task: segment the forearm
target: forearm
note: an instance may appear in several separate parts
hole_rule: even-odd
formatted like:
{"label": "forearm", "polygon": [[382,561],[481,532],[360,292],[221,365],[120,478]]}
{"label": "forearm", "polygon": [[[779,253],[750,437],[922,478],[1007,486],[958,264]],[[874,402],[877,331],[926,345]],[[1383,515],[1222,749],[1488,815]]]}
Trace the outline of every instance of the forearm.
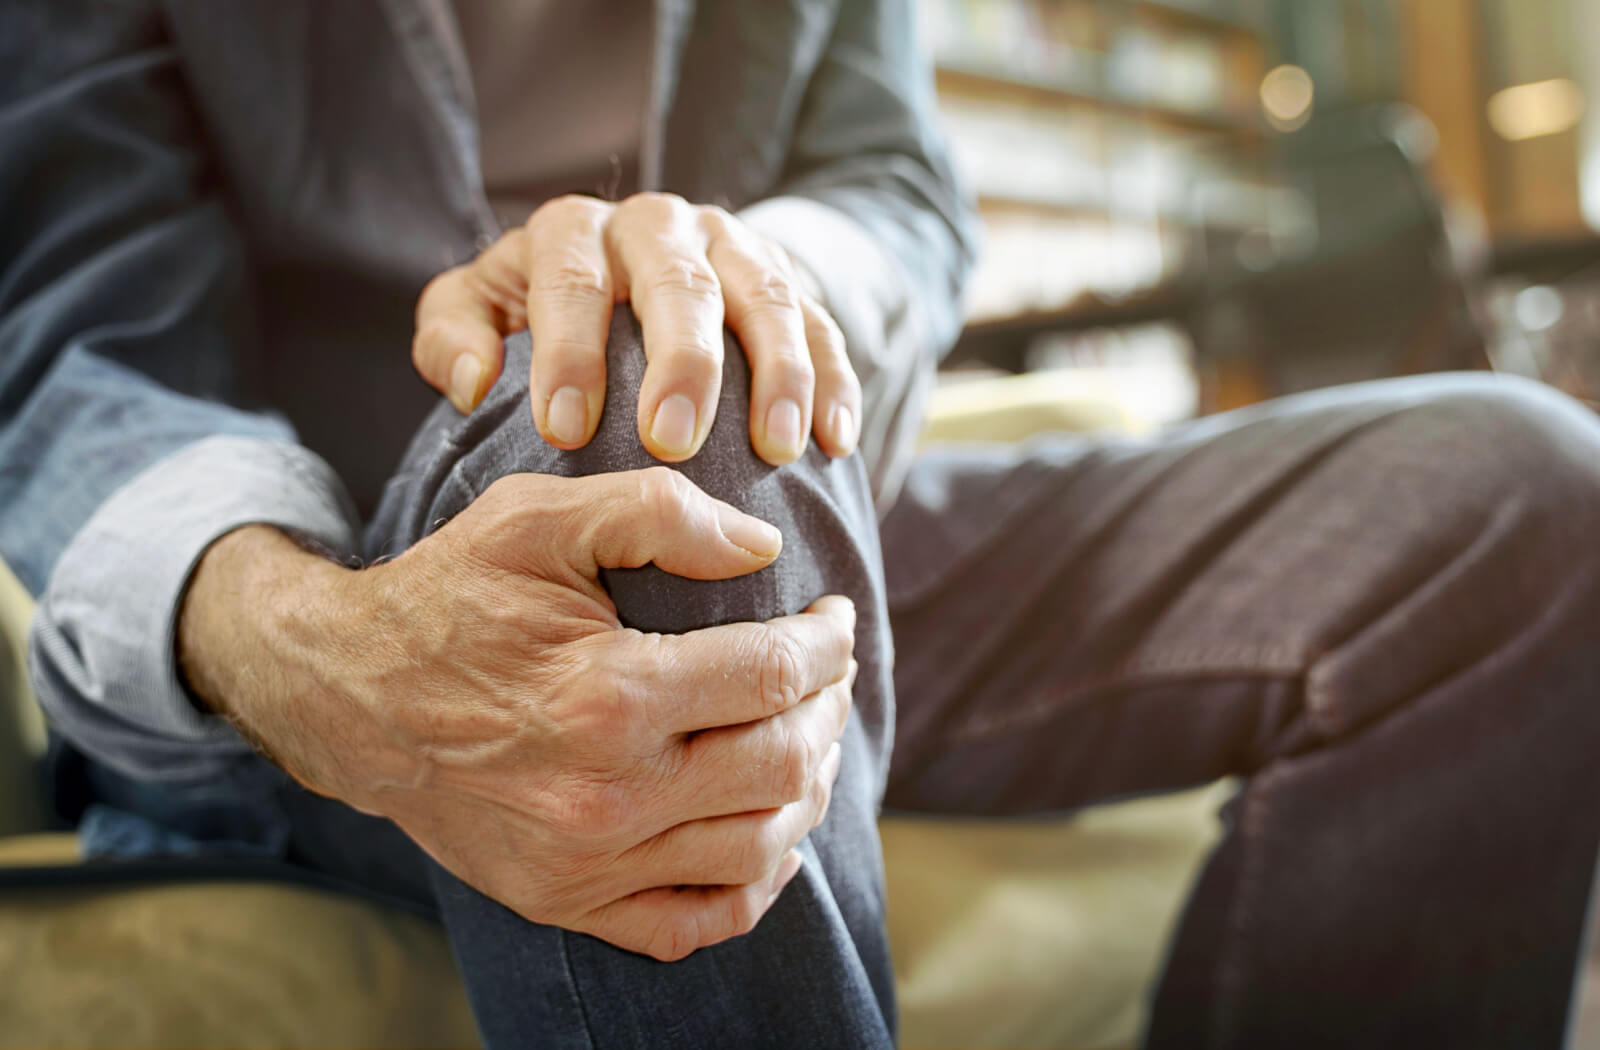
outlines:
{"label": "forearm", "polygon": [[176,631],[176,657],[181,679],[197,703],[226,719],[257,748],[314,790],[319,788],[304,765],[289,759],[318,744],[319,706],[330,690],[326,649],[345,617],[336,598],[342,579],[352,572],[309,550],[275,527],[251,524],[228,533],[212,544],[201,559],[180,605]]}

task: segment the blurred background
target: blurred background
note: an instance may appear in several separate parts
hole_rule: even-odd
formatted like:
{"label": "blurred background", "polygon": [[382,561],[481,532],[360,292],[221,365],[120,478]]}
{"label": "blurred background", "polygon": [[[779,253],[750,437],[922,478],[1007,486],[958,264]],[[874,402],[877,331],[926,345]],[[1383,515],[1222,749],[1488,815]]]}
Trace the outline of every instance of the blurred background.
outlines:
{"label": "blurred background", "polygon": [[922,26],[958,168],[979,203],[986,240],[949,382],[979,374],[1071,368],[1076,389],[1108,397],[1122,426],[1135,431],[1320,385],[1423,371],[1488,367],[1543,379],[1593,403],[1600,397],[1600,4],[1593,0],[923,0]]}
{"label": "blurred background", "polygon": [[[922,0],[922,27],[957,168],[978,203],[985,241],[966,304],[968,324],[941,377],[929,438],[968,438],[979,416],[993,440],[1012,440],[1042,429],[1113,429],[1136,433],[1314,387],[1428,371],[1486,368],[1543,380],[1600,409],[1600,0]],[[1569,1045],[1600,1048],[1600,933],[1593,930]],[[903,998],[918,1008],[918,973],[908,967]]]}

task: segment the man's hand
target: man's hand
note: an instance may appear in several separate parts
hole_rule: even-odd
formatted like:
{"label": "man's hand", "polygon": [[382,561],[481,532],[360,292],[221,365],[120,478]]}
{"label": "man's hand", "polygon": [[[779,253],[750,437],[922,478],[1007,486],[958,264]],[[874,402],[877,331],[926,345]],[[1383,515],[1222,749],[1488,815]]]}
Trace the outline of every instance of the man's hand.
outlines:
{"label": "man's hand", "polygon": [[679,197],[645,192],[616,204],[577,195],[551,200],[471,263],[446,271],[430,283],[419,300],[412,358],[421,376],[465,413],[475,407],[501,373],[504,337],[529,327],[534,347],[530,389],[534,421],[546,441],[562,450],[582,447],[594,435],[604,403],[606,346],[613,303],[630,300],[640,320],[648,364],[638,404],[637,430],[646,449],[663,461],[680,462],[696,454],[711,430],[721,384],[724,319],[745,348],[752,369],[750,436],[757,455],[777,466],[799,458],[813,427],[820,447],[831,456],[847,456],[857,446],[862,396],[836,323],[809,293],[787,254],[719,207],[690,205]]}
{"label": "man's hand", "polygon": [[828,805],[850,703],[854,610],[847,598],[823,598],[805,614],[663,637],[624,629],[597,578],[599,568],[645,565],[695,579],[728,578],[761,569],[779,553],[777,530],[708,496],[673,470],[655,469],[579,479],[517,474],[500,480],[451,522],[392,562],[353,572],[302,551],[281,533],[261,525],[237,530],[210,547],[191,584],[178,624],[180,661],[197,695],[231,718],[306,787],[393,820],[447,869],[530,920],[586,932],[665,961],[751,929],[800,865],[794,846],[820,821]]}

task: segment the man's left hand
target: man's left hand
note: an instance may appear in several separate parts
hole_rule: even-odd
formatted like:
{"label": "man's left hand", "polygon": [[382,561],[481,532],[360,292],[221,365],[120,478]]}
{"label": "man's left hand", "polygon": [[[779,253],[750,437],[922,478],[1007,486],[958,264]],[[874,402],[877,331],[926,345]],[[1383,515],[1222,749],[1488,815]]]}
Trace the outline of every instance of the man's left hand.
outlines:
{"label": "man's left hand", "polygon": [[836,323],[811,295],[786,252],[719,207],[692,205],[677,196],[644,192],[615,203],[575,195],[553,199],[472,262],[444,272],[428,284],[419,301],[412,360],[421,375],[465,413],[475,407],[501,373],[504,337],[530,328],[534,347],[530,389],[534,421],[545,440],[562,450],[583,447],[595,433],[604,404],[607,342],[612,306],[629,300],[641,321],[647,365],[638,407],[638,433],[646,449],[662,461],[677,462],[694,456],[709,435],[720,393],[724,321],[739,339],[752,367],[749,432],[756,453],[776,466],[799,458],[813,429],[821,449],[831,456],[846,456],[856,448],[861,418],[861,392]]}

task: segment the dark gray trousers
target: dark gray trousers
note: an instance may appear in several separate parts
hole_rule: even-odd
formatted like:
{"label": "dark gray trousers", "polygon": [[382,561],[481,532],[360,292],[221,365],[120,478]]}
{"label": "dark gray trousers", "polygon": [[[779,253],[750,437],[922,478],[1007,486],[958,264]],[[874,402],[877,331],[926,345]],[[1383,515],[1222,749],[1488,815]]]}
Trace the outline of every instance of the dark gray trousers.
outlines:
{"label": "dark gray trousers", "polygon": [[[875,816],[879,803],[924,813],[990,815],[1056,811],[1238,775],[1245,785],[1227,812],[1226,835],[1195,886],[1159,985],[1147,1040],[1151,1046],[1556,1046],[1561,1036],[1600,825],[1600,423],[1574,403],[1531,383],[1480,376],[1426,377],[1327,391],[1206,420],[1149,442],[1054,437],[1021,447],[924,454],[892,512],[877,526],[860,464],[808,456],[776,471],[750,454],[745,426],[748,372],[731,342],[718,422],[706,450],[683,469],[707,490],[779,525],[787,543],[777,565],[746,579],[707,585],[640,569],[607,579],[624,621],[647,630],[675,630],[794,612],[825,592],[848,592],[860,608],[856,705],[831,815],[807,843],[804,871],[753,934],[666,965],[521,919],[437,870],[433,886],[486,1035],[494,1045],[838,1046],[886,1044],[895,1028]],[[650,465],[635,436],[633,404],[644,361],[631,313],[620,308],[613,330],[607,410],[596,442],[579,453],[557,453],[536,437],[526,404],[527,340],[512,340],[503,380],[469,420],[441,407],[420,433],[373,529],[374,554],[417,541],[507,471],[582,474]]]}

